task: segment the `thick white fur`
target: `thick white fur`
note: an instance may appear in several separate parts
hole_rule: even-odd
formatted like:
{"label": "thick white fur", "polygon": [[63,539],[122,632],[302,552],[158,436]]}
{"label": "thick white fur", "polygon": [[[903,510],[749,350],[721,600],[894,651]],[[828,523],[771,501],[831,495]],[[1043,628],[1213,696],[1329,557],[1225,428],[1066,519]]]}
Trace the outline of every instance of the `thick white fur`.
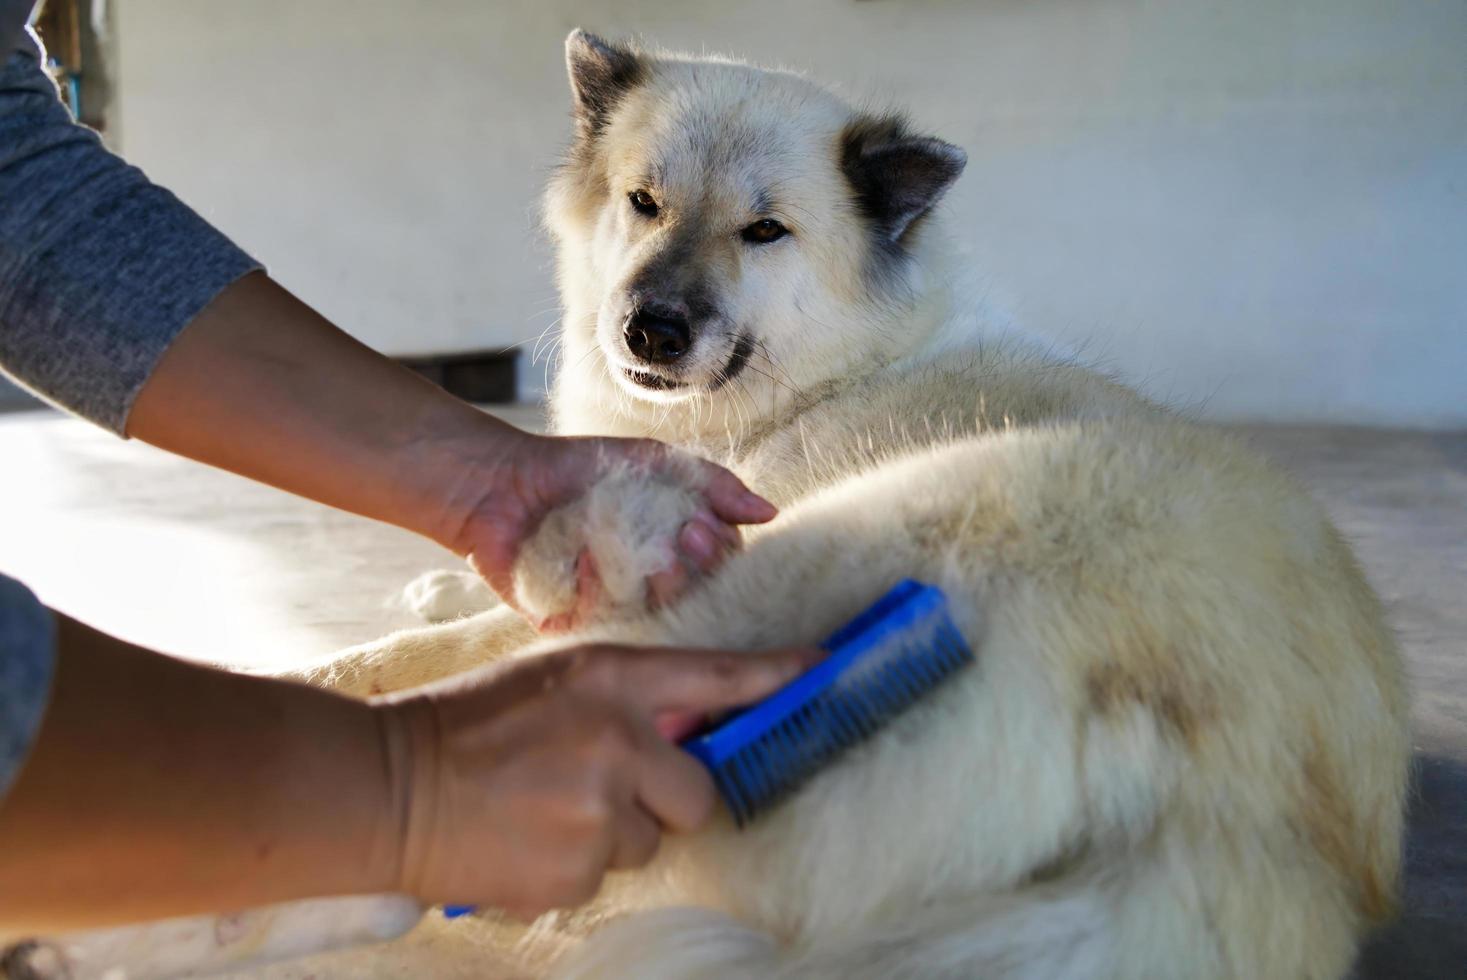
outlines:
{"label": "thick white fur", "polygon": [[[936,211],[908,241],[896,283],[872,286],[865,225],[851,207],[834,148],[854,111],[805,79],[717,60],[641,55],[645,76],[624,96],[594,145],[582,144],[548,194],[567,313],[553,411],[560,432],[660,435],[726,462],[785,510],[713,578],[667,612],[617,616],[578,637],[752,648],[819,639],[904,575],[940,584],[979,663],[742,833],[723,821],[692,837],[668,840],[653,867],[609,883],[599,908],[611,920],[558,965],[564,977],[1171,978],[1341,977],[1362,933],[1390,913],[1396,887],[1408,741],[1400,663],[1379,608],[1344,542],[1298,488],[1228,438],[1181,421],[1111,381],[1007,336],[966,295]],[[757,370],[716,391],[645,392],[627,379],[619,332],[627,283],[677,235],[678,208],[705,231],[678,243],[705,271],[718,303],[683,369],[711,377],[741,329],[758,336]],[[679,525],[687,502],[619,474],[591,496],[601,517],[535,559],[561,603],[566,563],[582,547],[617,549],[628,526],[650,539]],[[377,646],[365,661],[462,664],[464,639],[527,655],[521,631],[474,621]],[[750,253],[728,243],[749,183],[777,187],[792,238]],[[626,198],[656,159],[668,223],[650,232],[627,211]]]}
{"label": "thick white fur", "polygon": [[[651,868],[610,880],[594,914],[609,920],[552,968],[573,978],[1115,978],[1334,978],[1346,973],[1363,932],[1390,914],[1397,883],[1408,740],[1400,662],[1376,601],[1342,539],[1299,489],[1230,439],[1175,418],[1116,383],[1004,335],[967,296],[936,210],[901,244],[907,258],[873,281],[869,234],[839,167],[839,142],[855,111],[805,79],[719,60],[641,54],[642,72],[594,141],[582,141],[548,194],[565,303],[563,359],[552,402],[560,432],[659,435],[727,463],[784,510],[717,574],[659,615],[637,612],[630,581],[603,623],[557,644],[596,638],[748,648],[818,640],[903,576],[941,585],[978,663],[741,833],[724,819],[694,836],[669,839]],[[651,393],[628,380],[619,335],[629,281],[684,231],[678,245],[703,271],[717,305],[683,364],[691,388]],[[574,558],[584,546],[609,554],[675,533],[688,496],[619,473],[591,495],[597,518],[557,519],[521,570],[522,597],[561,608]],[[353,650],[313,678],[364,694],[419,683],[492,657],[544,650],[514,614],[501,610]],[[751,186],[773,187],[790,238],[750,251],[736,238]],[[434,950],[457,950],[475,923],[431,921],[413,939],[431,976]],[[638,226],[625,201],[656,162],[666,221]],[[741,330],[758,338],[758,354],[736,384],[706,390]],[[374,953],[313,966],[321,976],[371,976]],[[598,50],[573,35],[572,60]]]}
{"label": "thick white fur", "polygon": [[[807,498],[697,595],[658,620],[606,631],[619,639],[710,642],[746,647],[822,636],[903,573],[941,584],[981,665],[744,833],[725,825],[667,846],[657,868],[609,896],[611,904],[685,904],[720,909],[731,917],[715,943],[706,918],[633,922],[592,938],[581,952],[582,976],[1335,977],[1347,969],[1359,930],[1386,911],[1394,880],[1405,745],[1391,648],[1345,550],[1314,508],[1254,459],[1214,436],[1165,422],[1110,420],[1008,430],[907,455]],[[668,922],[684,923],[704,940],[665,934]]]}

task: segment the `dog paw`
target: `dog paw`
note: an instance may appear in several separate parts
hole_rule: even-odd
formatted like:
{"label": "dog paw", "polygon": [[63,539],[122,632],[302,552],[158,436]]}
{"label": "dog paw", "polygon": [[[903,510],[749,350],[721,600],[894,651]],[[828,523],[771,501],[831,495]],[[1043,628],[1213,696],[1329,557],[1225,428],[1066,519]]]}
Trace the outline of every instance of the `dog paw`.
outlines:
{"label": "dog paw", "polygon": [[80,980],[86,978],[213,976],[223,973],[254,976],[270,960],[383,941],[403,935],[421,920],[423,910],[416,900],[404,895],[369,895],[339,898],[307,899],[232,913],[169,919],[155,922],[69,933],[51,939],[27,941],[0,951],[0,976],[33,980]]}
{"label": "dog paw", "polygon": [[490,609],[499,604],[498,598],[479,575],[469,571],[435,570],[420,575],[405,587],[402,596],[404,604],[415,614],[428,623],[447,622]]}
{"label": "dog paw", "polygon": [[654,471],[625,465],[612,468],[579,499],[550,513],[522,549],[513,570],[515,604],[542,630],[561,630],[628,615],[674,602],[739,546],[739,534],[711,513],[691,458],[687,466],[663,466]]}

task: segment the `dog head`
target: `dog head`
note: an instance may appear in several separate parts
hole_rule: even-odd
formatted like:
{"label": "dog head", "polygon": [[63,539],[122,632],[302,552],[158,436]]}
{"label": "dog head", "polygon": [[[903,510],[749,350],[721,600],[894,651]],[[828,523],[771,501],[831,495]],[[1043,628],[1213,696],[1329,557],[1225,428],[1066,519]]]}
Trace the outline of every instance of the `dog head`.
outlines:
{"label": "dog head", "polygon": [[[651,431],[649,420],[674,421],[673,436],[749,422],[824,381],[898,356],[921,343],[922,261],[925,219],[967,162],[963,151],[938,139],[914,135],[899,117],[864,115],[799,76],[716,59],[649,54],[577,31],[566,40],[576,139],[547,196],[547,221],[559,247],[559,272],[566,307],[563,356],[555,400],[563,428],[602,428],[610,405],[633,431]],[[601,425],[576,421],[577,407],[603,417]]]}

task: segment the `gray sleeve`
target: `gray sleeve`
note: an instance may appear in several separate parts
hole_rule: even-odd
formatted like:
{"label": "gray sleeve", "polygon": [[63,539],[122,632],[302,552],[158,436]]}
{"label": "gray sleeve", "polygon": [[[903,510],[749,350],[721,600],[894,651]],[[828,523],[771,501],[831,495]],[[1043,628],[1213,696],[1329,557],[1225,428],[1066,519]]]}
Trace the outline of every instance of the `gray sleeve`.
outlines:
{"label": "gray sleeve", "polygon": [[52,615],[23,585],[0,575],[0,797],[7,791],[25,760],[38,730],[48,700],[55,660],[55,623]]}
{"label": "gray sleeve", "polygon": [[173,339],[221,290],[259,265],[183,203],[104,148],[94,132],[73,122],[34,53],[21,50],[5,55],[0,67],[0,370],[43,397],[120,434],[137,393]]}

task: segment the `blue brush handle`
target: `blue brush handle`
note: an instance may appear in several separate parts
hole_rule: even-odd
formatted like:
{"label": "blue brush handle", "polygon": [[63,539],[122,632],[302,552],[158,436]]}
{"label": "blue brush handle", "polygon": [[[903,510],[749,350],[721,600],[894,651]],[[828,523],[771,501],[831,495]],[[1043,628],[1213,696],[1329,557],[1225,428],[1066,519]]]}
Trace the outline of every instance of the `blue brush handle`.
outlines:
{"label": "blue brush handle", "polygon": [[[773,694],[724,720],[716,728],[682,742],[680,746],[713,770],[763,736],[835,683],[854,660],[886,637],[907,631],[914,623],[926,621],[945,604],[944,596],[940,589],[909,579],[899,582],[879,600],[833,634],[822,645],[830,655]],[[445,918],[452,919],[475,913],[474,905],[444,905],[442,911]]]}
{"label": "blue brush handle", "polygon": [[715,769],[766,734],[834,684],[852,662],[886,637],[905,632],[915,623],[929,620],[945,604],[944,595],[938,588],[907,579],[898,583],[873,605],[838,630],[821,645],[831,653],[825,659],[771,695],[725,720],[714,729],[686,740],[681,746],[711,769]]}

